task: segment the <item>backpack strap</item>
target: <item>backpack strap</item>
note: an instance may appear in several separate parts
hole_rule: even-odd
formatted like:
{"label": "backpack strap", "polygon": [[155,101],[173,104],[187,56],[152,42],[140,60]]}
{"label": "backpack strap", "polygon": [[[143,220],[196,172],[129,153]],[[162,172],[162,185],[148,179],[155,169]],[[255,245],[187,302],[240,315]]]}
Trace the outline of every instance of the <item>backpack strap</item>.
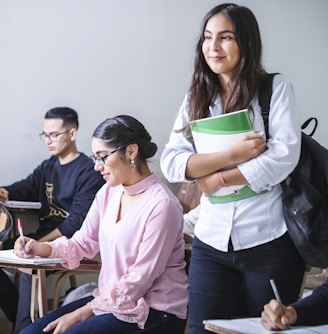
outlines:
{"label": "backpack strap", "polygon": [[318,125],[318,119],[315,117],[311,117],[303,123],[301,127],[302,130],[306,129],[310,124],[311,123],[313,123],[313,127],[311,132],[307,135],[311,137],[314,135],[314,134]]}
{"label": "backpack strap", "polygon": [[258,99],[260,107],[261,107],[262,115],[264,122],[265,130],[267,139],[269,136],[269,119],[270,105],[272,94],[272,85],[274,76],[279,73],[267,73],[269,74],[264,75],[258,91]]}
{"label": "backpack strap", "polygon": [[[269,73],[264,75],[258,91],[258,98],[259,104],[261,108],[264,124],[266,136],[268,139],[269,135],[269,118],[270,106],[272,94],[272,85],[274,76],[280,73]],[[308,134],[311,138],[314,134],[318,125],[318,121],[316,117],[311,117],[302,124],[301,129],[303,130],[307,128],[312,122],[313,124],[312,131]]]}

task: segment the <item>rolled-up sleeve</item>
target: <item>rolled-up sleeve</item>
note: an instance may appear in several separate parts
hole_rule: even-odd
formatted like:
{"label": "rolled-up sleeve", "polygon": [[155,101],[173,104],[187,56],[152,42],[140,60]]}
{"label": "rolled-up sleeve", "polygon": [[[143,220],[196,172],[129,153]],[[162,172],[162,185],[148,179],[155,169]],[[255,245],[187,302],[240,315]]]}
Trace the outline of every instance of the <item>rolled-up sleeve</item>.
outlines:
{"label": "rolled-up sleeve", "polygon": [[186,179],[185,175],[186,167],[189,158],[192,154],[196,153],[192,140],[185,137],[181,129],[188,125],[189,121],[187,107],[188,95],[186,95],[182,104],[178,115],[176,119],[172,130],[170,136],[169,141],[166,145],[162,153],[160,163],[162,172],[169,182],[185,182],[192,181],[194,180]]}
{"label": "rolled-up sleeve", "polygon": [[[269,121],[269,131],[267,144],[268,148],[264,153],[253,159],[238,165],[239,169],[253,189],[258,192],[273,187],[281,182],[293,171],[297,164],[300,156],[301,136],[301,130],[299,117],[296,109],[295,96],[293,88],[290,82],[281,75],[276,75],[273,82],[273,92],[270,106]],[[264,125],[260,107],[254,104],[254,131],[264,131]]]}

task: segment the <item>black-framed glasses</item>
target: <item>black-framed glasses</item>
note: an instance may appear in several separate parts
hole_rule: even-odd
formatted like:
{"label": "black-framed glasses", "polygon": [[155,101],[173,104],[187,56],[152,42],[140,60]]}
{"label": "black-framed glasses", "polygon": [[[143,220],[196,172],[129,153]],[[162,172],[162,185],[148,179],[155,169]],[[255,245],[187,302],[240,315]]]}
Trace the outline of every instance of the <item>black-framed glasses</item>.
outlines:
{"label": "black-framed glasses", "polygon": [[42,141],[46,141],[46,139],[53,141],[51,142],[56,142],[58,141],[58,137],[63,134],[68,132],[72,129],[67,130],[62,132],[53,132],[48,134],[44,132],[42,132],[39,136]]}
{"label": "black-framed glasses", "polygon": [[103,156],[97,155],[98,156],[92,155],[89,157],[93,160],[94,164],[98,163],[103,164],[105,164],[105,160],[110,156],[119,150],[117,149],[114,150]]}

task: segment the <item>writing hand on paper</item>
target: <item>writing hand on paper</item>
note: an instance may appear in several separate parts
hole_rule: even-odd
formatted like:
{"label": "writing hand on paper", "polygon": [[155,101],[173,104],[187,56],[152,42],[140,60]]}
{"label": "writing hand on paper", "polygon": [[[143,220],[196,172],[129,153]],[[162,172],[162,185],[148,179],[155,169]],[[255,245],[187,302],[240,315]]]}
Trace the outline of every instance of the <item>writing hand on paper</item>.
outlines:
{"label": "writing hand on paper", "polygon": [[291,325],[295,323],[297,319],[297,314],[294,308],[290,306],[286,307],[283,305],[279,304],[277,300],[271,300],[270,303],[265,305],[261,315],[261,323],[264,328],[268,330],[282,330],[287,328],[287,325]]}
{"label": "writing hand on paper", "polygon": [[52,251],[52,249],[49,245],[45,243],[41,243],[31,238],[24,236],[25,248],[23,248],[23,245],[20,238],[17,238],[15,242],[14,249],[15,254],[19,257],[25,258],[26,256],[31,257],[39,256],[44,257],[49,257]]}
{"label": "writing hand on paper", "polygon": [[233,163],[237,163],[244,162],[256,157],[265,151],[267,148],[266,142],[264,138],[264,132],[259,132],[261,133],[256,133],[248,134],[242,137],[230,148],[230,152],[232,159]]}

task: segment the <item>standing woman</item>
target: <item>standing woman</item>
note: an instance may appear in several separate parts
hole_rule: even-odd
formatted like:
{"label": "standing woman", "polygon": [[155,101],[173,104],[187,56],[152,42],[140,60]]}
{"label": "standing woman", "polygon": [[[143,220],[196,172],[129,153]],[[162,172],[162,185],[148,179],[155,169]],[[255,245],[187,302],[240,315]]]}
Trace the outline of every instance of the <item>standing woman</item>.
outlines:
{"label": "standing woman", "polygon": [[[84,298],[53,311],[24,329],[21,333],[28,334],[50,333],[59,334],[126,334],[140,333],[155,334],[183,334],[188,303],[187,288],[187,278],[185,270],[182,208],[173,193],[150,170],[146,160],[156,155],[157,147],[142,124],[131,116],[123,115],[107,119],[96,128],[92,140],[92,149],[95,168],[107,182],[97,194],[95,199],[80,230],[69,239],[63,237],[48,243],[40,243],[25,236],[25,251],[29,256],[62,257],[66,259],[65,268],[76,268],[83,257],[92,258],[100,251],[102,266],[99,277],[98,288],[92,297]],[[21,242],[16,240],[15,253],[23,257]]]}
{"label": "standing woman", "polygon": [[[299,159],[301,130],[296,110],[294,93],[290,82],[280,75],[274,77],[269,124],[270,133],[267,144],[264,138],[264,126],[257,94],[261,82],[266,73],[261,63],[262,50],[261,39],[256,18],[248,8],[234,4],[227,3],[215,7],[205,16],[196,49],[194,72],[189,91],[186,95],[161,158],[161,169],[170,182],[196,181],[203,192],[199,216],[195,229],[189,277],[189,334],[207,333],[202,324],[203,319],[230,318],[237,306],[239,293],[243,289],[250,316],[260,316],[263,306],[274,297],[269,280],[274,279],[285,304],[291,303],[298,298],[304,272],[304,264],[289,237],[283,215],[280,183],[292,172]],[[246,135],[231,148],[220,152],[202,154],[196,152],[188,125],[190,121],[210,117],[209,108],[214,116],[248,108],[255,134]],[[252,196],[242,199],[238,194],[229,202],[213,204],[208,196],[226,186],[247,184],[251,190]],[[227,169],[231,164],[236,167]]]}

